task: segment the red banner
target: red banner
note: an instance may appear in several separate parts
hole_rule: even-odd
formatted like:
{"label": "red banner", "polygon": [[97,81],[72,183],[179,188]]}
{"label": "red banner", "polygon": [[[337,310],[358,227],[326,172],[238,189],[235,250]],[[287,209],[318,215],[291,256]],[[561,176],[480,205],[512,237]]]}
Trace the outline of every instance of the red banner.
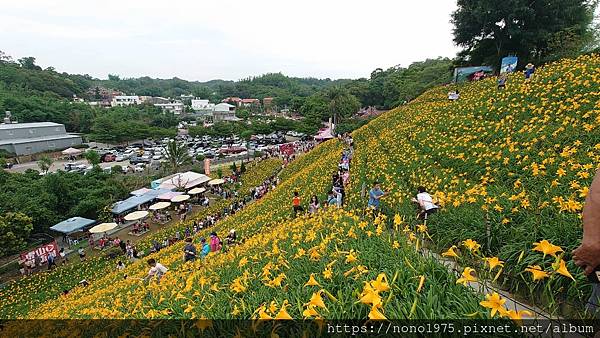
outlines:
{"label": "red banner", "polygon": [[55,240],[53,242],[43,245],[39,247],[28,252],[21,253],[20,256],[23,261],[34,261],[36,253],[40,257],[41,261],[39,262],[43,263],[47,262],[47,258],[50,252],[54,252],[55,257],[58,257],[59,253],[58,245]]}

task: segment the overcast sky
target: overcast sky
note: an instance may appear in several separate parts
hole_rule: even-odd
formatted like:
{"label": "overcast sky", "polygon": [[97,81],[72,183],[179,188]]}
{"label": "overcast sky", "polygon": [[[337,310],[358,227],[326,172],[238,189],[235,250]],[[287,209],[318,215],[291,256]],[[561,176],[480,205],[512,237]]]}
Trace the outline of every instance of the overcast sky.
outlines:
{"label": "overcast sky", "polygon": [[87,74],[104,79],[109,73],[127,77],[149,76],[163,78],[177,77],[189,80],[238,79],[270,72],[281,72],[290,76],[328,78],[349,78],[368,77],[372,70],[397,65],[407,66],[412,62],[440,56],[453,57],[459,49],[452,42],[450,14],[456,7],[455,0],[360,0],[302,0],[296,1],[268,0],[158,1],[108,0],[38,1],[21,0],[2,3],[0,14],[0,50],[14,57],[34,56],[41,67],[53,66],[59,71]]}

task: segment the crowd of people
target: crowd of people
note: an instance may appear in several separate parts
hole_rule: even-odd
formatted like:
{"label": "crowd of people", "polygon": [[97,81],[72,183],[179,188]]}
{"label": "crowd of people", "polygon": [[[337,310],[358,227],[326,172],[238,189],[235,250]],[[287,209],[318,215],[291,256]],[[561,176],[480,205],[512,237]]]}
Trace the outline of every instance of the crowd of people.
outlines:
{"label": "crowd of people", "polygon": [[[341,208],[344,204],[345,198],[345,188],[349,182],[349,177],[350,163],[354,152],[353,145],[353,138],[348,134],[338,136],[346,145],[342,153],[338,166],[337,172],[332,175],[332,188],[328,193],[327,200],[325,201],[325,205],[334,205]],[[297,217],[298,213],[304,212],[305,208],[303,207],[299,192],[295,191],[292,198],[292,209],[293,217]],[[317,212],[322,206],[317,195],[312,195],[308,204],[308,212],[312,214]]]}

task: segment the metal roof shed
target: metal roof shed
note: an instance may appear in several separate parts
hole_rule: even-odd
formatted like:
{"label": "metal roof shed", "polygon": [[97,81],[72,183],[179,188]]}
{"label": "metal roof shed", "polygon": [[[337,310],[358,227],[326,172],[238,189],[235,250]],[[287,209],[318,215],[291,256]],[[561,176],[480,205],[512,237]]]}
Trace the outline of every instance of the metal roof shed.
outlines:
{"label": "metal roof shed", "polygon": [[81,230],[86,227],[96,223],[96,221],[80,217],[72,217],[53,226],[49,229],[66,234],[67,234]]}

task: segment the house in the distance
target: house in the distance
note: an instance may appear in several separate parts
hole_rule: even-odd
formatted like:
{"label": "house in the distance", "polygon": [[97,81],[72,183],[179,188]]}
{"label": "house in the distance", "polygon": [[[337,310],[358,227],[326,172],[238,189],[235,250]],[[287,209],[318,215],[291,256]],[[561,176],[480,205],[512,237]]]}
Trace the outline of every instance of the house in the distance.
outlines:
{"label": "house in the distance", "polygon": [[139,96],[130,96],[118,95],[120,96],[115,96],[112,98],[111,105],[112,107],[121,106],[137,105],[141,103]]}
{"label": "house in the distance", "polygon": [[176,115],[181,115],[183,112],[184,108],[184,104],[180,102],[170,102],[166,103],[157,103],[153,105],[160,108],[164,111],[168,111],[171,112]]}
{"label": "house in the distance", "polygon": [[240,107],[242,103],[242,99],[238,97],[227,97],[220,102],[224,103],[228,103],[234,105],[238,107]]}
{"label": "house in the distance", "polygon": [[46,151],[56,151],[81,144],[82,140],[81,136],[66,133],[65,125],[51,122],[36,122],[34,123],[6,123],[0,124],[0,148],[18,156],[25,155],[29,155]]}
{"label": "house in the distance", "polygon": [[260,105],[260,100],[258,99],[251,98],[247,99],[242,99],[241,104],[244,107],[259,107]]}
{"label": "house in the distance", "polygon": [[208,99],[195,99],[191,100],[191,106],[194,111],[212,111],[212,110],[215,105],[212,103],[210,103]]}
{"label": "house in the distance", "polygon": [[236,107],[230,104],[226,103],[220,103],[215,105],[213,111],[213,122],[226,121],[239,121],[240,119],[235,116],[235,111]]}

